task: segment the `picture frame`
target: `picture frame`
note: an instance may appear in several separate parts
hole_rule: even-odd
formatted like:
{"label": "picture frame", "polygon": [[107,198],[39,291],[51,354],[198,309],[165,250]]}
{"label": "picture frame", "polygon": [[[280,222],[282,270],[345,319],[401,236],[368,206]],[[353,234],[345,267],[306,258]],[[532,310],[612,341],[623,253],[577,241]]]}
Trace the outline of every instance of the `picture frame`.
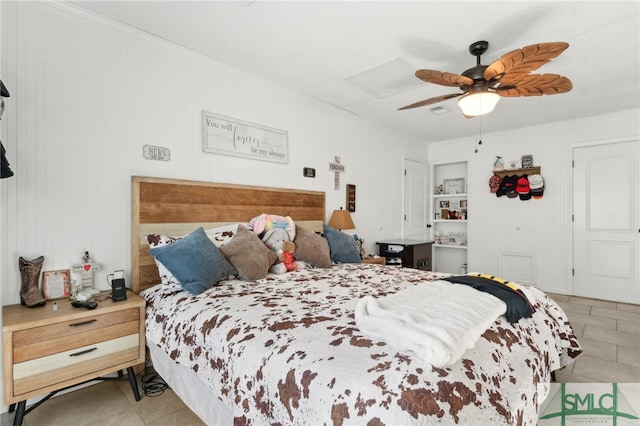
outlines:
{"label": "picture frame", "polygon": [[468,200],[464,199],[465,200],[460,200],[459,205],[460,209],[467,209],[468,207]]}
{"label": "picture frame", "polygon": [[523,168],[532,168],[533,166],[533,156],[531,155],[524,155],[521,157],[522,167]]}
{"label": "picture frame", "polygon": [[435,217],[434,215],[435,220],[440,220],[441,216],[440,213],[435,213]]}
{"label": "picture frame", "polygon": [[515,170],[519,168],[518,161],[514,160],[510,160],[505,168],[507,169],[505,170]]}
{"label": "picture frame", "polygon": [[450,205],[450,201],[448,200],[440,200],[439,205],[440,209],[449,209]]}
{"label": "picture frame", "polygon": [[352,184],[346,184],[346,201],[347,211],[352,212],[350,213],[356,212],[356,186]]}
{"label": "picture frame", "polygon": [[51,300],[65,298],[70,297],[71,277],[70,269],[59,269],[61,270],[44,271],[42,274],[42,288],[45,300]]}
{"label": "picture frame", "polygon": [[454,179],[444,179],[443,189],[445,194],[456,194],[465,193],[465,182],[464,178],[458,178]]}

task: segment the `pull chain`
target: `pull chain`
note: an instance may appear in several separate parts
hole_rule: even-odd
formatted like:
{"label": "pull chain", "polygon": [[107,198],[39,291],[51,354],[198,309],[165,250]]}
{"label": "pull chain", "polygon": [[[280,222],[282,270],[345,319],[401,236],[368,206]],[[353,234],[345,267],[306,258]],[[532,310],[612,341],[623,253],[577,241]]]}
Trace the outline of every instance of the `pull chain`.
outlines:
{"label": "pull chain", "polygon": [[479,122],[478,131],[479,134],[474,153],[478,153],[478,145],[482,145],[481,134],[482,136],[482,115],[481,115],[477,118],[479,118]]}

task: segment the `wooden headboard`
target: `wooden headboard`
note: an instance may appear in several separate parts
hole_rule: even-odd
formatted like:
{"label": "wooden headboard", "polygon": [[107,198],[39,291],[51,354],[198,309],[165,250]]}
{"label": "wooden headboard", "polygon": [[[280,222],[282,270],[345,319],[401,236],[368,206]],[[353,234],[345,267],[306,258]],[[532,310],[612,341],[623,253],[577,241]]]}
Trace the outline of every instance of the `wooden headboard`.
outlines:
{"label": "wooden headboard", "polygon": [[160,282],[158,271],[153,258],[148,252],[147,234],[153,233],[177,236],[187,234],[201,226],[206,229],[231,223],[247,222],[257,215],[264,213],[291,217],[296,223],[310,230],[321,230],[325,219],[325,192],[290,189],[250,186],[148,177],[132,176],[132,236],[131,289],[137,293]]}

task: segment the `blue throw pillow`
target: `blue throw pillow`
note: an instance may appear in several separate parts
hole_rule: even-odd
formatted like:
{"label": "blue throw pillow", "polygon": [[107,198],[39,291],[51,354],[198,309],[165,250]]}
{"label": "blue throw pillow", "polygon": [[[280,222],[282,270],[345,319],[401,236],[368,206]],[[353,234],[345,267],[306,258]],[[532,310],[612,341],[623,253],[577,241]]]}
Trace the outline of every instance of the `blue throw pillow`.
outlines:
{"label": "blue throw pillow", "polygon": [[329,244],[331,260],[340,263],[361,263],[361,259],[359,250],[353,237],[327,225],[323,225],[323,232]]}
{"label": "blue throw pillow", "polygon": [[225,258],[220,251],[207,236],[202,228],[198,228],[192,233],[175,243],[160,247],[150,248],[149,252],[172,273],[185,290],[195,295],[199,294],[211,287],[220,280],[236,273],[235,269]]}

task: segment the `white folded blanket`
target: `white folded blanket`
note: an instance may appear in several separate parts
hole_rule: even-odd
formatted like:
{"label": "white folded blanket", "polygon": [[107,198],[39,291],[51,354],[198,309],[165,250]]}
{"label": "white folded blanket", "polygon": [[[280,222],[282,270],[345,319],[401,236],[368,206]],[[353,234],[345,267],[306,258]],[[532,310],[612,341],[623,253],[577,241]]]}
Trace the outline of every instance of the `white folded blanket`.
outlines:
{"label": "white folded blanket", "polygon": [[418,284],[391,295],[376,299],[371,296],[366,296],[357,302],[355,313],[356,324],[363,334],[380,339],[399,351],[412,351],[427,362],[437,367],[446,367],[457,361],[467,349],[472,348],[485,330],[501,315],[506,311],[506,303],[491,295],[461,284],[454,284],[444,281],[435,281]]}

